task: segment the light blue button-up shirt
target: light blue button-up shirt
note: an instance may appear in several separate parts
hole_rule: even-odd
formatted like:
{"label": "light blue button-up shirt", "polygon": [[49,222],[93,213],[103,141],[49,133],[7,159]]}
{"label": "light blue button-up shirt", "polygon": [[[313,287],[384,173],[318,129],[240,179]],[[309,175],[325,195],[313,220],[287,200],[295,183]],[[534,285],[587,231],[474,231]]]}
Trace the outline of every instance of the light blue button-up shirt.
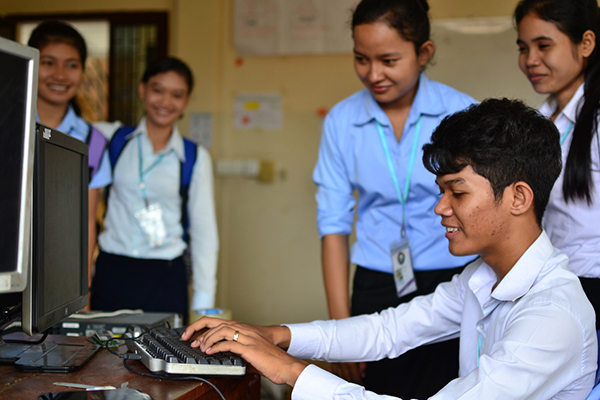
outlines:
{"label": "light blue button-up shirt", "polygon": [[[71,106],[69,106],[67,113],[57,128],[60,131],[76,138],[84,142],[86,142],[89,131],[89,126],[81,117],[77,116],[75,112]],[[105,148],[100,165],[96,173],[92,178],[89,184],[89,189],[94,189],[104,187],[110,184],[112,180],[111,170],[108,157],[108,153]]]}
{"label": "light blue button-up shirt", "polygon": [[390,244],[400,239],[402,208],[391,177],[377,129],[377,121],[383,127],[400,188],[404,188],[417,119],[421,116],[421,129],[416,160],[412,174],[411,183],[405,210],[406,222],[406,234],[410,242],[413,266],[417,271],[454,268],[465,264],[474,257],[454,257],[449,253],[445,230],[433,210],[439,199],[439,189],[435,181],[435,176],[426,170],[422,162],[422,146],[428,142],[433,131],[444,117],[460,110],[475,102],[473,98],[447,86],[429,79],[422,72],[418,89],[405,125],[402,137],[398,143],[388,117],[366,88],[343,100],[332,109],[325,119],[318,160],[312,177],[318,188],[316,197],[318,205],[317,222],[320,235],[335,234],[351,234],[353,226],[356,201],[353,195],[354,190],[358,190],[358,219],[356,223],[356,241],[351,248],[351,262],[369,269],[391,273]]}

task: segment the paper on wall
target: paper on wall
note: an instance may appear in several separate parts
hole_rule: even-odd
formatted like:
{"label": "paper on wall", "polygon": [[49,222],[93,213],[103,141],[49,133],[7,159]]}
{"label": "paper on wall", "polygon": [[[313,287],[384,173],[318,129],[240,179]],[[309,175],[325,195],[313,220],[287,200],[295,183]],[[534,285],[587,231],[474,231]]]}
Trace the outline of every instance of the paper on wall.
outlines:
{"label": "paper on wall", "polygon": [[281,129],[283,124],[282,103],[282,95],[275,93],[268,93],[264,94],[237,94],[235,101],[235,129],[248,129],[259,128],[273,130]]}

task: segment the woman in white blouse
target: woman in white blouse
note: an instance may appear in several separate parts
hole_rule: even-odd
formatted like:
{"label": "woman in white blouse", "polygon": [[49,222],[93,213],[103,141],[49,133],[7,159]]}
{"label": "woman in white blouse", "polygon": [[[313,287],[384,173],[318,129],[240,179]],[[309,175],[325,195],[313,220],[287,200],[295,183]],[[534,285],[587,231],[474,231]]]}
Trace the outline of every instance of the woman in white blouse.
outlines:
{"label": "woman in white blouse", "polygon": [[[554,245],[568,254],[570,259],[569,268],[580,277],[583,288],[597,312],[600,308],[600,193],[600,154],[598,128],[598,117],[600,105],[600,70],[598,38],[600,31],[600,13],[596,0],[524,0],[519,3],[514,14],[518,29],[519,66],[528,78],[536,92],[550,95],[539,111],[553,120],[560,132],[563,157],[563,170],[553,189],[544,219],[543,225]],[[600,328],[597,316],[596,327]]]}

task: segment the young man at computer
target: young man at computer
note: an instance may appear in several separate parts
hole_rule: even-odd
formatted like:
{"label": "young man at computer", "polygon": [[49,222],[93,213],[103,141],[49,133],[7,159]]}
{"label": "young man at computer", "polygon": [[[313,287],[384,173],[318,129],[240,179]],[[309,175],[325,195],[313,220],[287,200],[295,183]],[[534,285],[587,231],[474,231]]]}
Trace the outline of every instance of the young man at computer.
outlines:
{"label": "young man at computer", "polygon": [[346,319],[283,326],[257,327],[234,322],[203,318],[187,328],[182,339],[190,339],[194,332],[209,327],[194,343],[209,353],[231,351],[242,356],[272,381],[293,386],[292,399],[374,399],[376,395],[294,357],[338,361],[367,361],[397,356],[414,347],[460,335],[460,374],[431,399],[584,399],[593,386],[597,360],[597,344],[593,311],[575,275],[568,270],[568,258],[553,247],[540,225],[552,186],[561,171],[559,134],[551,121],[517,101],[491,99],[445,118],[424,148],[423,162],[434,175],[442,195],[435,209],[446,229],[450,252],[455,255],[477,254],[481,256],[450,282],[440,284],[434,293],[376,314],[359,316]]}

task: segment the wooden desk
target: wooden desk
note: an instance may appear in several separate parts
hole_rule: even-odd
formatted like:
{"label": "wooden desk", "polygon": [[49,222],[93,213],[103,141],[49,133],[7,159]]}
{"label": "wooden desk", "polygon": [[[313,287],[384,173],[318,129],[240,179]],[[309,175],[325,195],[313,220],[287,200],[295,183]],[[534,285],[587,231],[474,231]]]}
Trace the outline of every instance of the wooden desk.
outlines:
{"label": "wooden desk", "polygon": [[[173,400],[177,399],[186,400],[196,399],[209,400],[220,400],[219,396],[214,389],[205,383],[197,381],[172,381],[141,376],[127,370],[123,365],[123,361],[103,348],[77,372],[69,373],[36,373],[20,372],[12,365],[0,365],[0,399],[37,400],[38,396],[45,393],[82,390],[53,385],[53,382],[64,382],[103,386],[108,385],[120,388],[122,384],[128,382],[128,388],[136,389],[149,395],[155,400]],[[245,376],[241,377],[221,378],[210,378],[210,382],[217,386],[227,400],[260,400],[260,376],[256,371],[249,367]],[[149,372],[140,361],[128,360],[128,365],[137,370],[148,373]],[[64,337],[49,335],[47,341],[59,342]],[[125,352],[126,348],[122,346],[118,352]],[[81,340],[85,342],[86,338],[68,338]]]}

